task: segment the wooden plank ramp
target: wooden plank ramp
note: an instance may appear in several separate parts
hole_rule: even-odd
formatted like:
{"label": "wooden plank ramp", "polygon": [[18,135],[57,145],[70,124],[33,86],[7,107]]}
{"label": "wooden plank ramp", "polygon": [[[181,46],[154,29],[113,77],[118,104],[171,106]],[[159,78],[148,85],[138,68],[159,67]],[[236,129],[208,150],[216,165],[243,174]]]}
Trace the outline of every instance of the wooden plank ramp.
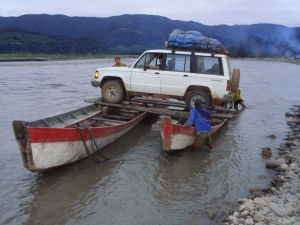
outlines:
{"label": "wooden plank ramp", "polygon": [[[155,99],[151,98],[133,98],[129,100],[133,102],[147,103],[156,105],[169,106],[184,108],[186,108],[186,103],[182,101],[178,101],[176,100],[172,101],[168,100]],[[233,113],[237,111],[234,109],[230,109],[218,107],[214,107],[211,111],[229,112],[231,112]]]}
{"label": "wooden plank ramp", "polygon": [[[144,102],[142,103],[147,103],[142,106],[139,106],[131,104],[131,102],[138,102],[134,99],[133,99],[129,101],[124,101],[118,104],[116,104],[104,102],[97,101],[96,99],[86,99],[85,102],[93,103],[98,105],[107,106],[112,106],[130,110],[135,110],[145,112],[162,115],[169,116],[171,116],[179,118],[185,118],[185,119],[189,118],[190,113],[186,111],[173,109],[161,108],[157,107],[155,103],[157,101],[151,101],[153,99],[149,99],[150,101]],[[225,112],[226,113],[211,112],[212,117],[228,118],[232,118],[233,116],[232,114]],[[149,107],[148,104],[152,104]]]}

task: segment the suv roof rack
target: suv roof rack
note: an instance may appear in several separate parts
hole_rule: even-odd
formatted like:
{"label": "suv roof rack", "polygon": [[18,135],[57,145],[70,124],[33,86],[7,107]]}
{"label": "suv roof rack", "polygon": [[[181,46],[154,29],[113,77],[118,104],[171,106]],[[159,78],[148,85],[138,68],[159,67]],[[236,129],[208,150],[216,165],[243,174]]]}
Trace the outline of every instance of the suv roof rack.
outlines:
{"label": "suv roof rack", "polygon": [[180,45],[178,46],[170,46],[168,41],[167,43],[166,41],[166,45],[167,49],[171,49],[173,54],[174,54],[176,50],[183,51],[183,50],[195,52],[210,53],[220,53],[227,54],[229,53],[226,47],[221,45],[209,44],[201,44],[201,47],[199,47],[200,44],[196,43],[193,47],[188,47],[180,46],[181,45],[178,43],[175,44]]}

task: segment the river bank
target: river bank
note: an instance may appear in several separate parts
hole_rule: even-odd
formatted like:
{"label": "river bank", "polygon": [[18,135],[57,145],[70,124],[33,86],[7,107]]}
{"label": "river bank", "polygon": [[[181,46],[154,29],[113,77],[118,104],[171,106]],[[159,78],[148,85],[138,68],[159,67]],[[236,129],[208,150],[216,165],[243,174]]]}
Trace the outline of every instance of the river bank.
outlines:
{"label": "river bank", "polygon": [[298,58],[238,58],[242,60],[244,59],[247,60],[260,60],[264,61],[279,62],[284,62],[291,63],[296,65],[300,65],[300,59]]}
{"label": "river bank", "polygon": [[125,55],[105,54],[85,54],[87,55],[79,54],[64,54],[66,55],[60,54],[30,54],[23,53],[19,54],[0,54],[0,62],[16,62],[37,61],[56,61],[71,60],[75,60],[96,59],[113,59],[118,56],[122,58],[136,58],[139,56],[135,55]]}
{"label": "river bank", "polygon": [[[277,158],[266,163],[266,169],[274,169],[277,173],[268,187],[261,189],[258,187],[254,187],[249,189],[250,195],[246,198],[238,199],[238,204],[233,211],[227,213],[223,213],[224,216],[221,224],[233,225],[240,224],[253,225],[251,224],[262,225],[271,224],[278,225],[287,224],[300,225],[300,153],[300,105],[294,105],[290,112],[286,113],[286,116],[293,118],[286,123],[289,125],[290,129],[285,140],[278,149],[279,153]],[[263,149],[262,153],[263,157],[271,157],[272,155],[269,149]],[[273,134],[269,138],[276,138]],[[212,214],[208,214],[211,218]]]}
{"label": "river bank", "polygon": [[[118,56],[122,58],[136,58],[140,56],[136,55],[123,55],[105,54],[101,54],[89,55],[91,54],[84,55],[70,54],[64,55],[56,54],[50,55],[52,54],[46,55],[48,54],[0,54],[0,62],[16,62],[37,61],[54,61],[73,60],[94,59],[113,59]],[[272,61],[279,62],[284,62],[291,63],[296,65],[300,65],[300,59],[296,58],[292,59],[293,58],[239,58],[237,59],[254,60]]]}

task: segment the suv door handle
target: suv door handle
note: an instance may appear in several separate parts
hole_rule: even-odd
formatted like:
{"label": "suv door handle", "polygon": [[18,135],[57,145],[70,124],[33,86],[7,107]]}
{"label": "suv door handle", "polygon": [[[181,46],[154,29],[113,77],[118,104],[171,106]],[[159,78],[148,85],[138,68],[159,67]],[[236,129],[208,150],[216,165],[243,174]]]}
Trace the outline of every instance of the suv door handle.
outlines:
{"label": "suv door handle", "polygon": [[184,77],[188,77],[188,75],[183,75]]}
{"label": "suv door handle", "polygon": [[155,72],[155,74],[159,74],[159,72]]}

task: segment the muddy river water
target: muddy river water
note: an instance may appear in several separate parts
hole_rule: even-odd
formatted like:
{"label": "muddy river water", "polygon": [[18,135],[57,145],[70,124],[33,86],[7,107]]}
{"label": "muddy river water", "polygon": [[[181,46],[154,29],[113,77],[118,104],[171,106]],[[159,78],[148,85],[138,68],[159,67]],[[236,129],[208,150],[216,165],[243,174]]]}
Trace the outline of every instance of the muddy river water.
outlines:
{"label": "muddy river water", "polygon": [[[205,216],[205,209],[209,207],[218,208],[220,212],[233,209],[238,198],[249,196],[248,188],[255,186],[266,187],[274,173],[264,168],[266,160],[261,157],[261,148],[270,147],[275,158],[277,154],[276,149],[282,141],[288,129],[284,115],[293,104],[299,104],[300,88],[300,66],[282,62],[251,60],[231,60],[232,68],[241,68],[241,79],[240,86],[247,108],[238,112],[233,119],[229,120],[219,133],[213,137],[213,151],[202,149],[197,152],[186,150],[168,154],[162,150],[162,142],[156,123],[160,117],[149,117],[124,136],[102,150],[110,156],[120,155],[113,160],[97,165],[88,158],[47,173],[31,173],[23,167],[18,146],[14,138],[11,124],[13,120],[31,121],[55,115],[87,105],[83,99],[100,96],[100,89],[93,88],[90,84],[94,71],[98,67],[110,66],[115,62],[110,59],[87,60],[52,61],[42,62],[0,62],[0,140],[0,224],[185,224],[208,224],[212,222]],[[136,59],[124,59],[123,62],[130,66]],[[273,139],[266,137],[274,133],[277,138]]]}

